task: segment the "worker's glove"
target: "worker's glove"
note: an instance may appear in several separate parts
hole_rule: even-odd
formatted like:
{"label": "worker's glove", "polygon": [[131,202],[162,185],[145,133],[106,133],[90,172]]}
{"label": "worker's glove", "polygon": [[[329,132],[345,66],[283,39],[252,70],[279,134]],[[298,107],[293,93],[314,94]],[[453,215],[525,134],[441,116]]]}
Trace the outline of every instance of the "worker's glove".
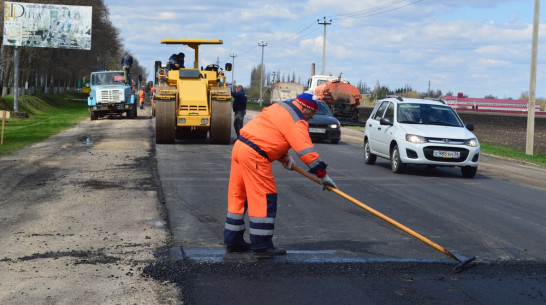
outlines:
{"label": "worker's glove", "polygon": [[325,176],[321,178],[321,183],[323,186],[323,190],[326,190],[327,186],[329,186],[337,189],[337,187],[331,178],[326,174]]}
{"label": "worker's glove", "polygon": [[289,169],[287,170],[292,170],[292,165],[294,164],[294,160],[289,153],[285,154],[281,160],[281,162],[284,168]]}

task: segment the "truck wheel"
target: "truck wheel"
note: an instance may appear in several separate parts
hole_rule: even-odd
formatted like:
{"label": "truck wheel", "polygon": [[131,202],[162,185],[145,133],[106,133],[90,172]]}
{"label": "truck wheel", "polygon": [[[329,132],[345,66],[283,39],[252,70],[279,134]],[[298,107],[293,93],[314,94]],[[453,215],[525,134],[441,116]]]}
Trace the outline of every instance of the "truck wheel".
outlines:
{"label": "truck wheel", "polygon": [[156,101],[156,144],[171,144],[175,142],[176,134],[176,101],[173,99],[166,101]]}
{"label": "truck wheel", "polygon": [[232,115],[231,112],[232,110],[230,100],[224,101],[217,100],[213,98],[212,100],[211,113],[210,140],[210,144],[230,144],[231,138],[231,119]]}
{"label": "truck wheel", "polygon": [[135,105],[133,105],[133,107],[127,111],[127,117],[130,119],[135,119],[137,116],[137,110]]}
{"label": "truck wheel", "polygon": [[98,113],[97,113],[93,111],[89,111],[90,119],[91,121],[99,119],[98,118]]}

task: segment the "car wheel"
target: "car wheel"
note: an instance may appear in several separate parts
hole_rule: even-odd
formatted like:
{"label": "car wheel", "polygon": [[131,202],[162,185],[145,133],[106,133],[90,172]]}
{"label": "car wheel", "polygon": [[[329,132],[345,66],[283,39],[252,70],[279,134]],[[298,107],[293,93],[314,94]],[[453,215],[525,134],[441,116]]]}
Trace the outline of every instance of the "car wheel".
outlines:
{"label": "car wheel", "polygon": [[400,158],[400,153],[399,149],[397,145],[395,145],[392,150],[391,153],[391,169],[393,173],[401,173],[404,169],[405,165],[403,163]]}
{"label": "car wheel", "polygon": [[477,167],[465,166],[466,167],[461,167],[461,172],[463,177],[468,178],[472,178],[476,175],[477,171]]}
{"label": "car wheel", "polygon": [[366,140],[364,144],[364,159],[365,163],[371,165],[375,164],[377,156],[371,153],[370,151],[369,142]]}
{"label": "car wheel", "polygon": [[340,139],[332,139],[331,142],[333,144],[338,144],[340,141]]}

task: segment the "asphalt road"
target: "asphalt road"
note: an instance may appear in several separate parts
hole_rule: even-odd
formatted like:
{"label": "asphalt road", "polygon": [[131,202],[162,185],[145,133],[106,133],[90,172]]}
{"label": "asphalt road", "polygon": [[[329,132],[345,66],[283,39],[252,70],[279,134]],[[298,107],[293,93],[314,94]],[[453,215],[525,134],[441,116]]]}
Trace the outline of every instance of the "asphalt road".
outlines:
{"label": "asphalt road", "polygon": [[329,173],[341,190],[429,238],[455,254],[478,257],[470,268],[456,274],[451,269],[457,262],[336,195],[327,191],[295,172],[284,170],[278,163],[274,168],[279,194],[279,204],[274,243],[289,250],[287,257],[259,260],[249,254],[226,254],[221,240],[225,216],[231,145],[210,145],[205,142],[181,142],[174,145],[156,145],[156,158],[173,241],[163,254],[163,259],[145,269],[145,273],[159,279],[172,281],[181,285],[183,302],[190,304],[442,304],[544,304],[546,246],[544,186],[522,182],[520,178],[525,167],[531,177],[544,174],[543,170],[503,160],[485,158],[475,179],[463,179],[458,169],[412,167],[407,174],[395,175],[390,172],[388,161],[379,160],[375,166],[363,165],[361,135],[344,130],[344,137],[339,145],[317,143],[317,149],[329,166]]}
{"label": "asphalt road", "polygon": [[147,106],[136,121],[115,117],[83,122],[76,127],[37,144],[0,159],[0,304],[382,304],[544,304],[545,271],[544,256],[544,179],[538,177],[532,185],[525,180],[544,175],[544,170],[503,160],[484,158],[475,179],[462,179],[458,170],[416,168],[404,175],[392,175],[385,160],[369,167],[362,163],[362,135],[345,129],[340,145],[316,144],[330,166],[330,174],[343,191],[412,228],[457,254],[478,257],[469,269],[456,273],[452,271],[455,261],[373,216],[335,194],[325,191],[302,176],[275,165],[279,195],[279,214],[274,243],[289,250],[284,258],[259,260],[248,254],[226,254],[221,243],[226,204],[231,145],[209,145],[206,141],[171,145],[153,145],[154,122]]}

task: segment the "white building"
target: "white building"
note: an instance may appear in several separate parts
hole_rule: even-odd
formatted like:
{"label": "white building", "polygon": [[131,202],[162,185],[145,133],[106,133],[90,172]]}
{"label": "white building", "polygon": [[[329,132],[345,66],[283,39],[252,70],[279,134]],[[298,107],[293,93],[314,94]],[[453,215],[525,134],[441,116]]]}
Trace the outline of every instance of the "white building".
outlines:
{"label": "white building", "polygon": [[279,82],[272,84],[271,99],[271,103],[277,102],[289,99],[295,99],[299,94],[303,93],[304,87],[303,85],[298,83],[292,82]]}

